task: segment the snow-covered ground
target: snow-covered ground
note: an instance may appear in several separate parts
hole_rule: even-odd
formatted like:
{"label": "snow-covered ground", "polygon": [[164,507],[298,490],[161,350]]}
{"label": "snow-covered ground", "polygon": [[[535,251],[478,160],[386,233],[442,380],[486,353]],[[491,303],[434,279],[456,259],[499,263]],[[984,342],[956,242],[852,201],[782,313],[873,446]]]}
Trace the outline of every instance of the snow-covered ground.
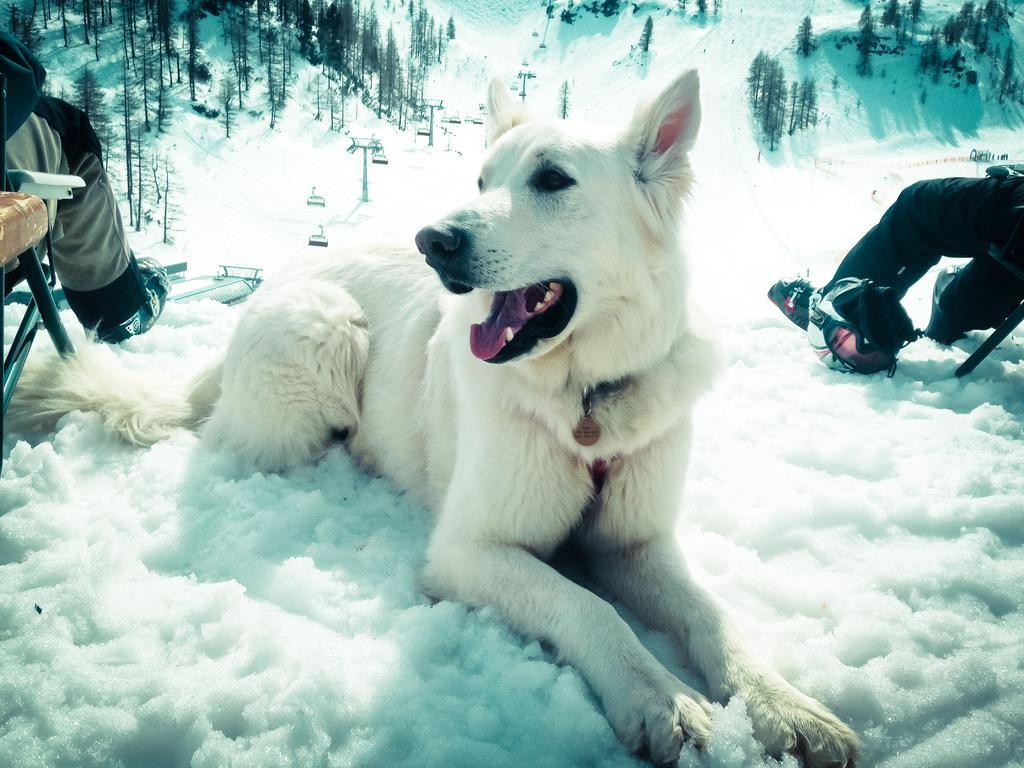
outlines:
{"label": "snow-covered ground", "polygon": [[[750,641],[794,682],[823,701],[864,736],[863,767],[1024,767],[1024,343],[1010,339],[966,381],[951,374],[981,335],[944,350],[925,340],[905,350],[894,379],[841,377],[816,363],[803,338],[764,298],[773,280],[806,267],[820,281],[905,184],[932,175],[980,175],[982,167],[954,159],[981,147],[1024,158],[1020,111],[975,92],[933,87],[922,105],[910,55],[867,82],[851,74],[852,48],[820,50],[806,67],[818,77],[828,124],[788,141],[774,157],[758,154],[742,89],[747,65],[758,48],[780,53],[792,78],[798,71],[791,44],[800,17],[811,12],[822,32],[852,28],[862,5],[836,0],[726,2],[722,21],[702,24],[655,9],[653,54],[645,67],[629,57],[646,13],[550,25],[544,51],[542,3],[436,0],[435,15],[454,15],[460,31],[434,93],[464,114],[475,110],[491,75],[511,79],[525,58],[536,73],[527,103],[540,115],[554,116],[560,82],[572,83],[572,116],[622,123],[637,95],[691,65],[701,69],[705,119],[694,159],[700,183],[685,220],[696,296],[715,325],[728,363],[715,391],[703,400],[678,537],[698,574],[727,603]],[[427,601],[415,583],[430,523],[428,513],[333,449],[319,464],[285,475],[250,475],[185,432],[145,451],[120,444],[92,414],[72,414],[53,435],[5,436],[0,501],[0,765],[249,766],[605,766],[638,764],[618,743],[581,678],[537,644],[511,633],[493,613]],[[224,263],[262,265],[271,279],[322,223],[333,244],[365,234],[404,238],[474,191],[484,129],[464,123],[430,149],[359,111],[356,135],[374,131],[385,144],[391,164],[371,167],[370,203],[359,203],[361,158],[344,152],[349,140],[314,120],[305,94],[274,131],[247,115],[228,142],[219,126],[183,108],[165,143],[180,173],[182,216],[174,245],[158,245],[156,227],[133,238],[137,251],[169,262],[187,259],[194,275]],[[126,365],[186,377],[223,349],[239,310],[208,303],[169,305],[159,325],[119,348]],[[711,747],[683,753],[683,766],[744,768],[778,764],[759,755],[740,701],[718,711]],[[656,654],[697,688],[664,636],[642,633]],[[906,301],[918,324],[927,322],[930,282],[926,278]],[[955,3],[926,1],[927,24],[942,22]],[[313,184],[327,197],[327,209],[307,208],[303,202]],[[47,60],[57,81],[75,71],[68,58]],[[305,93],[310,70],[301,70],[294,92]],[[1020,2],[1012,32],[1022,41]]]}

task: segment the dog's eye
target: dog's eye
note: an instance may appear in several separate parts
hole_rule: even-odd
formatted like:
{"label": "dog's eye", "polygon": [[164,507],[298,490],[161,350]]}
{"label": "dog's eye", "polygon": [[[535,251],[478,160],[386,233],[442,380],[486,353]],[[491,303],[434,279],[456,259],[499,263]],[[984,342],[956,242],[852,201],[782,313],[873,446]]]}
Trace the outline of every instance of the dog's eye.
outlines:
{"label": "dog's eye", "polygon": [[546,168],[539,171],[532,179],[532,186],[539,191],[546,192],[553,192],[563,190],[575,184],[575,180],[557,168]]}

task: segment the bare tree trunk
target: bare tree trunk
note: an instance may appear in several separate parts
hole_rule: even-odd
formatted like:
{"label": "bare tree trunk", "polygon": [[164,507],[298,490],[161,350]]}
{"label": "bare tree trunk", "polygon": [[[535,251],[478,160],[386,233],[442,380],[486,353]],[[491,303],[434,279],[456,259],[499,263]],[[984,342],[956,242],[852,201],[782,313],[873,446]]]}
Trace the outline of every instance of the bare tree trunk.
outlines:
{"label": "bare tree trunk", "polygon": [[142,215],[143,185],[143,176],[142,172],[143,164],[143,155],[141,135],[141,131],[137,126],[137,139],[136,141],[138,182],[137,187],[137,208],[135,226],[136,231],[141,231]]}
{"label": "bare tree trunk", "polygon": [[169,168],[169,163],[165,157],[164,171],[165,169],[164,190],[164,204],[163,227],[163,243],[168,245],[169,241],[169,205],[170,191]]}
{"label": "bare tree trunk", "polygon": [[62,24],[64,47],[69,47],[68,28],[65,7],[66,0],[58,0],[59,6],[59,12]]}
{"label": "bare tree trunk", "polygon": [[132,207],[133,190],[132,165],[131,106],[129,90],[127,61],[123,61],[122,66],[122,88],[123,116],[125,136],[125,156],[127,172],[126,176],[130,226],[134,224],[134,215]]}
{"label": "bare tree trunk", "polygon": [[148,133],[150,127],[148,105],[149,69],[150,44],[148,40],[143,44],[142,69],[142,83],[143,107],[145,128]]}

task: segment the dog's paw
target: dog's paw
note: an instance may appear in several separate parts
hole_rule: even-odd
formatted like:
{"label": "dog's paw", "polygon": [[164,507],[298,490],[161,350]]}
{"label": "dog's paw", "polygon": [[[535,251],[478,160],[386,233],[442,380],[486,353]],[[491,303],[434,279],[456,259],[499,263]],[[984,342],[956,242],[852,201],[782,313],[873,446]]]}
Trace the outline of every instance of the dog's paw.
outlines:
{"label": "dog's paw", "polygon": [[742,692],[746,701],[748,713],[752,720],[754,735],[769,753],[777,756],[787,752],[802,755],[806,768],[852,768],[859,746],[859,741],[854,731],[842,722],[821,703],[805,695],[781,679],[762,681]]}
{"label": "dog's paw", "polygon": [[609,722],[621,741],[634,752],[645,754],[655,764],[675,764],[685,741],[691,738],[698,747],[703,747],[710,737],[712,708],[709,702],[698,692],[687,686],[668,672],[652,671],[638,676],[632,685],[627,685],[606,703],[606,712]]}

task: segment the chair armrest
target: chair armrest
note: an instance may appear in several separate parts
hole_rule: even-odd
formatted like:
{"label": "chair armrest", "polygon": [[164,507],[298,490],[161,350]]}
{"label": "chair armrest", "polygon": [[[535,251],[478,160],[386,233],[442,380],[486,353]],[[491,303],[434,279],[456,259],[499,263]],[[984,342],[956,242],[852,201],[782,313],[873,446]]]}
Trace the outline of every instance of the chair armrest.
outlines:
{"label": "chair armrest", "polygon": [[73,190],[85,187],[85,182],[82,178],[71,175],[53,174],[15,169],[10,169],[8,173],[8,177],[14,190],[34,195],[44,200],[57,200],[70,199],[73,195]]}
{"label": "chair armrest", "polygon": [[48,226],[47,210],[42,200],[24,193],[10,192],[0,192],[0,269],[17,259],[24,251],[38,243],[46,234]]}

